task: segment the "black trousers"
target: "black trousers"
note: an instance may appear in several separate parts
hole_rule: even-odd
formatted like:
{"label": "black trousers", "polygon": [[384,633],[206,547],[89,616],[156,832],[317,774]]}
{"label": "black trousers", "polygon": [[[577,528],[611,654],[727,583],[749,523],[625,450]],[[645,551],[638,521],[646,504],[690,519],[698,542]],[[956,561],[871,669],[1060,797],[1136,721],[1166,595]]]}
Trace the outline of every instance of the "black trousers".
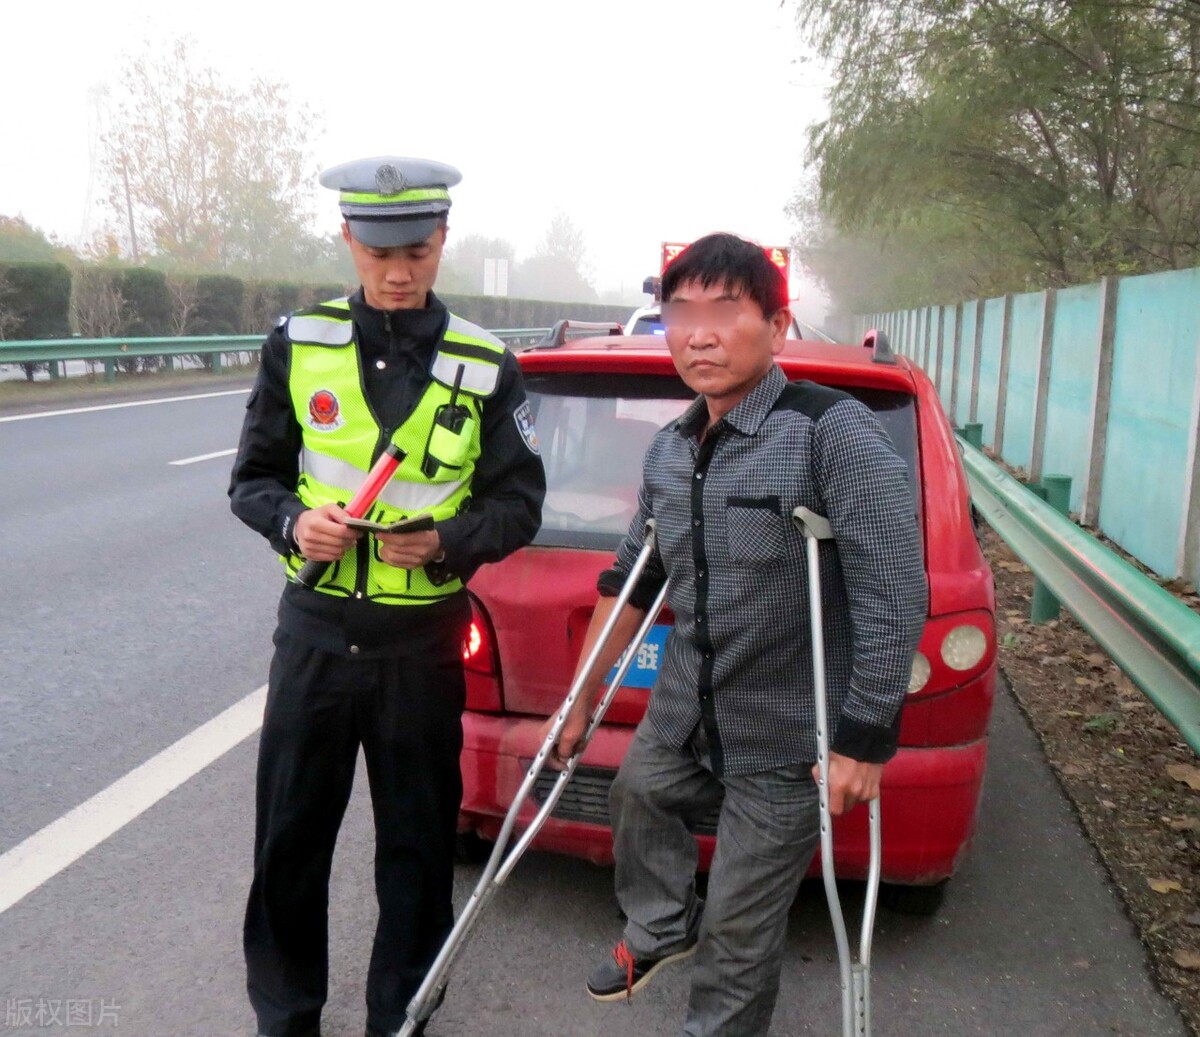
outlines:
{"label": "black trousers", "polygon": [[459,762],[465,694],[458,637],[446,638],[443,647],[414,658],[353,659],[312,648],[277,630],[258,760],[254,876],[245,915],[244,938],[248,990],[261,1033],[278,1037],[303,1037],[316,1032],[327,995],[328,951],[328,885],[336,837],[350,794],[360,743],[365,757],[375,821],[375,881],[379,915],[367,982],[367,1022],[372,1028],[389,1033],[402,1025],[408,1003],[451,928],[455,830],[463,790]]}

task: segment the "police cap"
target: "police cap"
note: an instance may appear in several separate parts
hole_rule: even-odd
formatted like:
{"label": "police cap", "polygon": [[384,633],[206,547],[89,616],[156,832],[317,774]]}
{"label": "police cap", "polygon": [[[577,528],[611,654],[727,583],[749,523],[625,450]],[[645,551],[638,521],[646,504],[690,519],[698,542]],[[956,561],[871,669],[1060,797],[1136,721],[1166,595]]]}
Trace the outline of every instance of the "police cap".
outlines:
{"label": "police cap", "polygon": [[340,191],[339,206],[353,237],[368,247],[391,248],[414,244],[428,239],[451,206],[449,188],[461,180],[461,173],[451,165],[419,158],[381,156],[351,161],[324,170],[319,177],[320,185]]}

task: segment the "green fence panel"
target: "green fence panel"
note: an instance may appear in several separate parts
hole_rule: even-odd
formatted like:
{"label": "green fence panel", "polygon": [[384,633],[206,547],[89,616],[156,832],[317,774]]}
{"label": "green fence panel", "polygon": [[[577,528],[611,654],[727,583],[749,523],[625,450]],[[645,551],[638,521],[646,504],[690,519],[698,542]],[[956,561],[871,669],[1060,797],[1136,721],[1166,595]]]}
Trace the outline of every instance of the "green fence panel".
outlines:
{"label": "green fence panel", "polygon": [[1028,471],[1031,467],[1034,420],[1045,292],[1014,295],[1013,302],[1004,426],[1003,455],[1005,460]]}
{"label": "green fence panel", "polygon": [[1189,436],[1197,372],[1198,316],[1200,295],[1200,268],[1122,279],[1118,296],[1113,348],[1113,372],[1099,524],[1108,536],[1159,573],[1173,573],[1185,507],[1185,478],[1189,457]]}
{"label": "green fence panel", "polygon": [[1089,435],[1096,392],[1097,361],[1103,298],[1103,285],[1095,284],[1058,290],[1052,343],[1053,357],[1047,393],[1047,414],[1043,471],[1068,474],[1072,477],[1070,510],[1079,512],[1090,445]]}

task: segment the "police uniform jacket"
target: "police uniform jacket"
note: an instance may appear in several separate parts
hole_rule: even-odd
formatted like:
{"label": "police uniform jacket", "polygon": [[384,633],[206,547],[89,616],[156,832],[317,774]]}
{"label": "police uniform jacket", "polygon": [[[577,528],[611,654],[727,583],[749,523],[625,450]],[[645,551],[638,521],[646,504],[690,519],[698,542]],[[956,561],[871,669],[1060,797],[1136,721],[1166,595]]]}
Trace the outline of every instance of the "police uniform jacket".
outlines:
{"label": "police uniform jacket", "polygon": [[[516,358],[505,352],[495,393],[483,402],[481,452],[472,480],[470,501],[464,512],[436,524],[444,554],[441,571],[465,581],[484,563],[496,561],[531,541],[539,527],[545,488],[544,469],[531,441],[527,422],[517,420],[526,398]],[[294,524],[305,507],[296,495],[302,438],[289,391],[290,342],[282,326],[271,332],[264,345],[259,376],[250,396],[229,492],[233,512],[250,527],[263,534],[280,555],[295,551]],[[465,627],[469,606],[464,592],[428,605],[389,605],[322,594],[290,582],[284,590],[279,611],[280,629],[326,651],[358,656],[422,653],[444,630]],[[380,311],[366,304],[361,289],[349,298],[366,395],[382,426],[397,427],[413,412],[429,382],[429,367],[448,323],[449,312],[431,291],[424,310]]]}

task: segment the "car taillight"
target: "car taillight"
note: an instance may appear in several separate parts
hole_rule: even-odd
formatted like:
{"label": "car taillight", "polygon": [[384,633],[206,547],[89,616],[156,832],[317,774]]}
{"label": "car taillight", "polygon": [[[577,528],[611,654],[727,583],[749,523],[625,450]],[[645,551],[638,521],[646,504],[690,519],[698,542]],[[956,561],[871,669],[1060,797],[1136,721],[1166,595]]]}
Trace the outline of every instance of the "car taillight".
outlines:
{"label": "car taillight", "polygon": [[464,637],[462,650],[466,689],[466,709],[479,712],[498,712],[503,710],[498,656],[491,624],[483,610],[475,599],[471,597],[472,617]]}
{"label": "car taillight", "polygon": [[942,641],[941,657],[948,667],[957,671],[968,671],[975,668],[988,652],[988,636],[977,626],[970,624],[960,624],[951,629]]}
{"label": "car taillight", "polygon": [[993,616],[988,610],[971,610],[934,618],[927,622],[913,664],[899,739],[902,746],[915,747],[963,745],[985,736],[994,693],[996,648]]}
{"label": "car taillight", "polygon": [[484,647],[484,633],[479,622],[473,618],[464,640],[463,651],[464,666],[471,669],[476,669],[480,666],[479,657]]}
{"label": "car taillight", "polygon": [[914,655],[913,663],[908,688],[908,693],[913,694],[922,690],[927,683],[931,674],[931,667],[928,659],[922,652],[918,651]]}
{"label": "car taillight", "polygon": [[935,618],[927,622],[918,650],[915,654],[908,690],[910,697],[925,697],[948,691],[967,682],[989,666],[995,654],[994,620],[989,612],[977,610]]}

